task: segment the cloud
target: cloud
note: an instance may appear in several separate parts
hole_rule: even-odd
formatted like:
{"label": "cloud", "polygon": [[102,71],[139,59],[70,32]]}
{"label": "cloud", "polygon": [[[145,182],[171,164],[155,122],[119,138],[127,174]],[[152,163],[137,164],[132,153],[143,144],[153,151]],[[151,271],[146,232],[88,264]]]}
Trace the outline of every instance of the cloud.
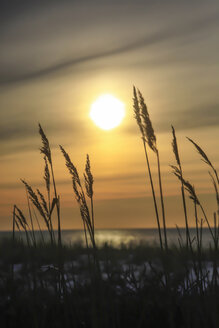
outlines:
{"label": "cloud", "polygon": [[[175,116],[172,123],[177,129],[182,130],[192,129],[196,128],[212,126],[218,126],[219,124],[219,104],[211,104],[204,106],[202,105],[196,108],[194,108],[186,109],[185,111],[181,111],[176,114],[172,114]],[[167,116],[171,117],[171,114]]]}
{"label": "cloud", "polygon": [[[0,124],[0,157],[4,157],[6,155],[32,151],[37,148],[39,148],[41,141],[40,137],[38,133],[38,126],[36,121],[35,123],[31,122],[26,123],[23,121],[18,122],[8,123],[7,126],[4,124]],[[42,126],[48,138],[52,135],[54,140],[54,136],[58,136],[60,138],[59,142],[63,142],[64,137],[75,136],[79,136],[79,138],[87,138],[86,131],[84,125],[77,121],[69,121],[66,117],[66,119],[60,117],[56,120],[54,119],[46,122],[42,122]],[[72,138],[71,145],[73,145],[78,142],[76,138]],[[53,145],[53,142],[51,142],[51,148],[57,148],[58,144]]]}
{"label": "cloud", "polygon": [[[201,105],[198,107],[185,108],[178,111],[161,112],[158,117],[156,121],[151,120],[154,127],[156,133],[160,133],[171,132],[171,125],[173,125],[178,131],[182,131],[192,129],[199,129],[199,128],[212,126],[213,127],[219,126],[219,104],[211,104]],[[136,133],[138,127],[133,125],[126,128],[127,133]],[[150,109],[149,112],[150,115]]]}
{"label": "cloud", "polygon": [[[39,64],[37,69],[28,66],[21,62],[19,66],[19,60],[16,66],[12,65],[12,68],[3,66],[0,66],[0,87],[9,86],[15,83],[21,83],[46,77],[56,74],[61,73],[85,63],[111,57],[118,55],[123,55],[132,51],[136,51],[144,48],[148,50],[148,47],[164,43],[166,47],[171,47],[175,42],[175,45],[179,44],[181,40],[184,44],[186,39],[188,43],[194,34],[200,34],[205,31],[218,26],[219,15],[216,13],[211,14],[204,17],[199,17],[195,19],[189,19],[182,22],[171,24],[164,26],[158,21],[158,25],[160,28],[143,37],[136,39],[133,38],[133,31],[132,34],[131,41],[124,43],[121,34],[121,46],[113,46],[113,40],[111,39],[107,46],[105,40],[102,41],[102,48],[106,48],[106,50],[94,52],[86,54],[73,58],[60,59],[55,63],[48,64],[48,60],[39,59]],[[42,34],[42,42],[45,41]],[[155,63],[159,66],[159,61]],[[64,57],[68,57],[67,53]],[[148,25],[145,25],[145,30]],[[89,38],[89,33],[86,37]]]}
{"label": "cloud", "polygon": [[[25,124],[25,122],[22,122],[18,123],[8,124],[7,126],[3,125],[1,126],[0,124],[0,140],[2,141],[6,141],[22,139],[27,139],[32,138],[36,136],[38,132],[38,127],[37,123],[35,124],[30,124],[32,123]],[[53,120],[49,122],[47,121],[45,125],[45,129],[48,134],[56,132],[56,134],[62,133],[66,134],[73,130],[75,134],[78,134],[82,129],[83,131],[83,126],[81,123],[80,127],[77,122],[72,122],[74,121],[69,122],[67,118],[65,120],[59,118],[59,120]]]}
{"label": "cloud", "polygon": [[[108,182],[112,183],[114,182],[118,183],[118,182],[122,183],[126,182],[132,184],[136,184],[136,180],[142,181],[142,176],[144,176],[144,172],[141,172],[130,175],[131,174],[111,174],[107,176],[95,176],[95,182],[98,186],[99,183]],[[19,189],[23,187],[23,183],[19,183],[19,180],[15,182],[5,183],[1,183],[0,181],[0,189]],[[31,181],[26,181],[34,188],[45,187],[45,183],[41,177],[38,181],[35,179]],[[60,185],[67,185],[72,186],[72,182],[70,178],[66,178],[60,179],[61,178],[57,179],[57,184]]]}
{"label": "cloud", "polygon": [[30,138],[35,136],[36,132],[31,125],[21,125],[17,124],[15,125],[7,125],[7,128],[5,125],[1,126],[0,127],[0,138],[1,142],[5,141],[16,140],[26,138]]}
{"label": "cloud", "polygon": [[[178,111],[173,110],[171,111],[164,111],[160,113],[156,120],[151,119],[155,129],[155,132],[160,133],[170,132],[172,124],[179,131],[212,126],[213,127],[219,126],[219,104],[206,103],[205,105],[201,105],[197,107],[186,108],[182,108]],[[40,140],[37,123],[20,121],[8,124],[0,124],[0,146],[1,144],[0,156],[3,157],[10,154],[14,154],[22,152],[28,152],[33,150],[39,148]],[[54,140],[54,136],[58,136],[58,142],[62,142],[71,135],[71,145],[75,145],[80,140],[88,139],[89,141],[90,136],[85,125],[83,122],[65,119],[60,117],[57,121],[54,117],[52,121],[42,122],[42,125],[48,138],[53,135],[53,142]],[[133,120],[132,124],[127,127],[121,126],[121,133],[135,134],[138,133],[138,129]],[[57,148],[57,144],[52,146]]]}

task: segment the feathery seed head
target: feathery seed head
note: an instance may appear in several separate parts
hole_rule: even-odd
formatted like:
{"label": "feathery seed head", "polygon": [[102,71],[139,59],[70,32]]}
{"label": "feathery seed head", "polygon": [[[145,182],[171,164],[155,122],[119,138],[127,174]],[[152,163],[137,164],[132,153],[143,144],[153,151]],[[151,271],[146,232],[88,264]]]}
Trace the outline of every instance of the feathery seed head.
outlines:
{"label": "feathery seed head", "polygon": [[172,128],[172,132],[173,136],[172,145],[173,150],[178,166],[181,167],[180,159],[178,149],[177,141],[175,133],[175,130],[173,126],[171,126]]}
{"label": "feathery seed head", "polygon": [[175,173],[179,175],[181,175],[181,171],[180,170],[177,166],[174,165],[170,165],[170,166],[173,170],[174,175]]}
{"label": "feathery seed head", "polygon": [[18,214],[15,213],[15,215],[19,221],[22,227],[24,228],[24,226],[28,226],[27,221],[22,211],[15,205],[15,210],[16,210]]}
{"label": "feathery seed head", "polygon": [[77,202],[80,203],[80,198],[81,200],[80,194],[78,190],[76,182],[74,178],[72,178],[73,189],[74,191]]}
{"label": "feathery seed head", "polygon": [[81,186],[81,184],[79,176],[76,168],[73,163],[72,163],[70,158],[68,154],[60,144],[60,148],[62,152],[66,162],[66,167],[68,168],[69,172],[72,177],[73,181],[74,179],[76,183],[80,186]]}
{"label": "feathery seed head", "polygon": [[178,168],[176,168],[178,169],[173,172],[178,179],[182,182],[185,188],[189,194],[189,196],[193,201],[195,204],[200,205],[200,203],[196,194],[194,186],[192,186],[189,182],[189,181],[184,180],[184,179],[181,174],[181,173]]}
{"label": "feathery seed head", "polygon": [[143,125],[142,122],[140,112],[139,102],[135,86],[133,86],[133,93],[134,97],[133,98],[133,102],[134,116],[138,125],[143,138],[145,138],[144,133]]}
{"label": "feathery seed head", "polygon": [[93,176],[91,172],[90,161],[88,153],[87,155],[86,162],[85,171],[84,175],[85,183],[86,192],[88,197],[91,198],[93,197],[93,185],[94,181]]}
{"label": "feathery seed head", "polygon": [[143,97],[140,91],[138,90],[139,99],[140,107],[140,111],[141,119],[143,127],[144,134],[146,138],[146,141],[151,149],[156,153],[157,153],[156,139],[156,135],[155,135],[151,120],[149,115],[148,110]]}
{"label": "feathery seed head", "polygon": [[187,138],[196,148],[198,152],[201,156],[203,161],[210,166],[211,166],[212,169],[213,167],[213,166],[211,162],[208,158],[206,154],[198,144],[196,143],[191,139],[187,137]]}
{"label": "feathery seed head", "polygon": [[47,159],[45,155],[44,157],[45,164],[44,173],[44,178],[46,185],[47,192],[50,193],[50,175]]}
{"label": "feathery seed head", "polygon": [[40,148],[40,152],[46,156],[50,164],[52,163],[51,156],[51,152],[49,142],[40,124],[39,125],[39,132],[41,137],[42,143],[42,147]]}
{"label": "feathery seed head", "polygon": [[33,190],[31,186],[25,181],[21,179],[22,182],[25,186],[29,196],[30,200],[37,209],[41,215],[44,219],[45,220],[47,219],[43,209],[36,194]]}
{"label": "feathery seed head", "polygon": [[41,205],[45,212],[48,218],[49,218],[50,215],[49,212],[46,201],[43,195],[40,191],[41,190],[37,189],[37,192],[41,200]]}

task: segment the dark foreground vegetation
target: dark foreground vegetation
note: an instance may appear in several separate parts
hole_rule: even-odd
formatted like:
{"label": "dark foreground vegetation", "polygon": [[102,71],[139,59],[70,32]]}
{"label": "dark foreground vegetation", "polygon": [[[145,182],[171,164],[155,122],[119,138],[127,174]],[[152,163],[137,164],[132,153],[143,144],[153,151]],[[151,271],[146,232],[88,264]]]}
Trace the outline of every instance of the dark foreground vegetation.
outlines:
{"label": "dark foreground vegetation", "polygon": [[[0,319],[1,327],[219,327],[219,292],[214,275],[214,263],[219,254],[212,249],[203,250],[201,259],[197,251],[193,253],[187,252],[186,248],[171,247],[165,255],[159,247],[143,245],[122,246],[118,249],[106,245],[98,249],[98,267],[93,265],[89,260],[87,249],[78,244],[73,246],[63,246],[60,254],[58,247],[45,244],[29,247],[21,241],[15,241],[14,246],[10,240],[1,241],[0,255],[1,259],[0,270]],[[60,270],[60,256],[62,260],[62,265]],[[93,249],[89,249],[90,257]]]}
{"label": "dark foreground vegetation", "polygon": [[[60,145],[60,149],[71,177],[74,194],[80,211],[84,232],[85,248],[79,245],[72,247],[64,245],[62,239],[62,219],[60,213],[60,198],[57,189],[50,146],[49,142],[40,124],[39,131],[42,141],[41,151],[45,165],[44,173],[45,191],[34,190],[28,182],[22,180],[27,193],[28,216],[24,215],[23,210],[14,205],[13,212],[12,236],[10,240],[2,242],[0,249],[0,327],[85,327],[98,328],[161,327],[180,328],[198,327],[219,328],[219,287],[218,266],[219,216],[218,173],[206,154],[198,144],[189,139],[209,169],[209,177],[215,192],[215,207],[210,218],[206,215],[205,208],[191,183],[185,179],[180,157],[175,130],[172,126],[172,147],[176,161],[171,167],[179,182],[185,221],[186,237],[183,238],[179,229],[178,247],[169,247],[166,225],[165,198],[163,194],[160,158],[156,138],[145,102],[141,93],[134,88],[133,105],[135,117],[140,131],[144,149],[148,179],[148,185],[151,189],[159,240],[159,246],[153,247],[143,245],[124,247],[117,249],[108,246],[97,248],[95,236],[95,220],[93,200],[93,179],[89,156],[87,155],[83,181],[65,149]],[[208,228],[211,238],[210,248],[205,249],[203,245],[203,226]],[[155,156],[157,163],[157,179],[154,178],[150,163],[150,155]],[[186,193],[194,207],[194,215],[188,214]],[[50,238],[49,243],[44,239],[42,230],[46,228]],[[23,232],[26,238],[25,242],[19,239],[19,231]],[[190,225],[195,227],[196,235],[192,237]],[[36,230],[39,230],[40,238],[36,240]],[[159,181],[156,189],[154,181]],[[57,237],[53,228],[57,228]],[[158,188],[159,194],[155,194]]]}

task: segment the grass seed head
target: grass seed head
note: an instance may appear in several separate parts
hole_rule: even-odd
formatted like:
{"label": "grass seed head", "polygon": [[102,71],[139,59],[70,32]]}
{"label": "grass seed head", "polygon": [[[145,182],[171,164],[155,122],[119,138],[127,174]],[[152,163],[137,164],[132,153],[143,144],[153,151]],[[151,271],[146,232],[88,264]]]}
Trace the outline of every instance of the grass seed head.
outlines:
{"label": "grass seed head", "polygon": [[177,141],[175,133],[175,130],[173,126],[171,126],[172,128],[172,132],[173,136],[172,145],[173,150],[178,166],[181,167],[180,159],[178,149]]}
{"label": "grass seed head", "polygon": [[41,215],[44,219],[45,220],[47,221],[47,217],[42,207],[36,194],[33,190],[31,186],[25,181],[21,179],[22,182],[25,186],[27,190],[30,200],[37,209]]}
{"label": "grass seed head", "polygon": [[50,193],[50,174],[48,165],[47,158],[48,157],[44,156],[45,165],[44,172],[44,178],[46,185],[47,192]]}
{"label": "grass seed head", "polygon": [[15,213],[15,215],[19,221],[19,222],[23,228],[28,225],[27,222],[27,221],[22,211],[15,205],[15,211],[16,209],[17,213]]}
{"label": "grass seed head", "polygon": [[88,153],[87,155],[86,162],[85,171],[84,175],[85,183],[86,192],[88,197],[91,198],[93,197],[93,185],[94,181],[93,176],[91,172],[90,161]]}
{"label": "grass seed head", "polygon": [[156,153],[157,153],[156,139],[156,135],[155,135],[151,120],[149,115],[148,110],[143,97],[140,91],[138,89],[139,101],[140,105],[140,109],[141,121],[143,125],[143,129],[146,140],[150,148]]}
{"label": "grass seed head", "polygon": [[52,163],[51,156],[51,152],[49,142],[40,124],[39,125],[39,131],[42,141],[42,147],[40,148],[40,152],[45,155],[51,165]]}
{"label": "grass seed head", "polygon": [[[189,198],[191,198],[195,204],[200,205],[200,203],[196,194],[194,186],[193,186],[188,182],[190,181],[186,181],[182,176],[181,173],[177,167],[174,168],[176,168],[173,173],[174,173],[174,174],[183,184],[186,190],[189,194]],[[173,166],[172,166],[173,168],[175,167]]]}
{"label": "grass seed head", "polygon": [[194,145],[198,152],[201,156],[203,161],[207,164],[212,168],[213,168],[213,166],[211,162],[204,151],[203,151],[201,147],[191,139],[187,137],[188,140]]}
{"label": "grass seed head", "polygon": [[62,152],[66,162],[66,166],[68,169],[70,174],[75,182],[80,186],[81,186],[81,184],[78,172],[76,168],[73,163],[72,163],[70,158],[68,154],[60,144],[60,148]]}
{"label": "grass seed head", "polygon": [[140,131],[142,135],[142,138],[145,139],[144,131],[142,122],[140,112],[139,102],[135,86],[133,86],[133,102],[134,116],[139,127]]}
{"label": "grass seed head", "polygon": [[49,219],[49,217],[50,216],[46,201],[43,195],[40,191],[41,190],[37,189],[37,192],[41,200],[41,206],[43,207],[46,214]]}

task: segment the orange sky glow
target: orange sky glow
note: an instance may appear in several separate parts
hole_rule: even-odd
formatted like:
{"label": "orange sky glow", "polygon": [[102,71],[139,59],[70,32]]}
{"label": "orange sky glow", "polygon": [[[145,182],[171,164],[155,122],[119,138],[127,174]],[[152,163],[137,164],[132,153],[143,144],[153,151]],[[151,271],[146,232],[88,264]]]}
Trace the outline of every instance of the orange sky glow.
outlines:
{"label": "orange sky glow", "polygon": [[[140,228],[155,227],[156,223],[141,137],[134,117],[133,106],[133,84],[140,89],[145,99],[157,138],[161,162],[161,168],[168,227],[184,226],[184,220],[179,181],[173,175],[170,166],[175,163],[172,147],[171,123],[175,127],[185,176],[195,187],[211,220],[216,209],[215,195],[207,167],[186,137],[193,139],[204,149],[215,166],[219,168],[218,138],[219,134],[218,58],[219,6],[216,2],[209,6],[201,1],[197,7],[186,0],[177,7],[172,1],[167,1],[165,9],[162,1],[158,1],[156,7],[147,1],[134,4],[129,0],[124,7],[114,1],[108,5],[102,5],[97,1],[83,5],[54,1],[52,11],[50,2],[45,6],[40,2],[33,7],[10,9],[5,7],[4,31],[0,31],[0,42],[4,45],[0,58],[0,230],[11,229],[13,204],[16,204],[28,215],[25,190],[19,178],[25,179],[29,184],[45,193],[43,177],[44,162],[39,150],[41,142],[37,127],[40,122],[51,144],[55,175],[61,200],[62,229],[82,229],[79,210],[73,194],[71,180],[58,145],[65,147],[82,178],[87,154],[90,155],[92,172],[94,177],[94,203],[96,228]],[[94,101],[103,94],[110,94],[125,104],[125,116],[120,125],[108,131],[98,128],[90,118],[90,109]],[[153,153],[149,151],[152,170],[156,185],[155,190],[159,196],[156,159]],[[187,197],[190,224],[194,227],[194,215],[191,201]]]}

